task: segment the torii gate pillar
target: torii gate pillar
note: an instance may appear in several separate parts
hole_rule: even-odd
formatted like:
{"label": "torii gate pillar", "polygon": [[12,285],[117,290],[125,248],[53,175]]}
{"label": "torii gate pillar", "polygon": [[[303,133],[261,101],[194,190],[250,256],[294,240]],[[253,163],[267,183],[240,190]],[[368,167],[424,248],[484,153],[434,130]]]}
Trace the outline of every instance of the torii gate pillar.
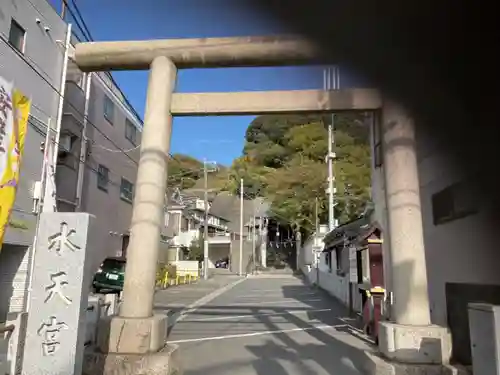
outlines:
{"label": "torii gate pillar", "polygon": [[168,57],[160,56],[153,59],[150,69],[144,125],[142,136],[140,161],[137,175],[132,217],[130,242],[127,254],[126,275],[123,295],[124,299],[118,316],[113,316],[99,322],[98,339],[98,346],[100,353],[92,353],[93,360],[88,358],[84,366],[84,374],[116,374],[126,367],[128,371],[122,373],[180,374],[179,361],[175,360],[176,346],[165,346],[167,335],[167,314],[153,314],[153,302],[155,287],[160,231],[164,221],[164,195],[166,190],[167,172],[167,164],[172,130],[171,101],[176,79],[176,67]]}

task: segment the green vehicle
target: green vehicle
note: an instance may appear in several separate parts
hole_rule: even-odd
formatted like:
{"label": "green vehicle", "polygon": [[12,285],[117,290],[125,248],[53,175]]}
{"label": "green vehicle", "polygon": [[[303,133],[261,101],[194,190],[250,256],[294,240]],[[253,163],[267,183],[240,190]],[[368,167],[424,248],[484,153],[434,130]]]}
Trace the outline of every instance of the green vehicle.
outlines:
{"label": "green vehicle", "polygon": [[119,257],[110,257],[106,258],[94,276],[93,283],[93,288],[95,293],[99,293],[102,291],[116,292],[120,292],[123,290],[125,270],[126,259]]}

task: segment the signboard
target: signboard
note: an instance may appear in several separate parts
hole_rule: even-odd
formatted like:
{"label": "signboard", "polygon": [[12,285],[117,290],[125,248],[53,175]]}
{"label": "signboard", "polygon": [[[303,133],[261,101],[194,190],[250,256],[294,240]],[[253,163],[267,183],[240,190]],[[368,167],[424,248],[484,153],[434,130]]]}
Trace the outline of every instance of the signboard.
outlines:
{"label": "signboard", "polygon": [[27,330],[23,363],[23,375],[47,374],[64,374],[79,375],[82,371],[86,322],[86,313],[91,276],[89,265],[90,258],[87,248],[91,215],[84,213],[41,213],[35,253],[32,291],[30,295],[30,311],[28,317]]}
{"label": "signboard", "polygon": [[24,148],[24,142],[27,129],[28,118],[30,109],[30,100],[18,91],[14,89],[12,83],[6,81],[4,78],[0,77],[0,249],[3,242],[4,235],[9,222],[16,195],[19,178],[21,160]]}

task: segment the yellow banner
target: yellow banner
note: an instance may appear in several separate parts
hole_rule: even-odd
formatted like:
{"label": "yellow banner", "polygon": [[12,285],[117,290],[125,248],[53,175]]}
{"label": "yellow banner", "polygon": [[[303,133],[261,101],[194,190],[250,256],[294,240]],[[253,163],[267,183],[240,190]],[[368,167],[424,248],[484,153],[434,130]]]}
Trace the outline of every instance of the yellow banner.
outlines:
{"label": "yellow banner", "polygon": [[12,84],[0,77],[0,250],[3,243],[4,235],[9,223],[12,209],[14,205],[19,178],[20,169],[28,123],[31,101],[20,92],[12,87]]}

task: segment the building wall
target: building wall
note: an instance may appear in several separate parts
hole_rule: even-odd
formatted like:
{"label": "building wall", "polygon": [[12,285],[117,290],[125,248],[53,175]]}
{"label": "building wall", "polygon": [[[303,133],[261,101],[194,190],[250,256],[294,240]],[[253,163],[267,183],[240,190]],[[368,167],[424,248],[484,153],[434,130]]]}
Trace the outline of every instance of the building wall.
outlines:
{"label": "building wall", "polygon": [[[421,129],[417,129],[417,147],[424,233],[431,313],[431,318],[435,324],[447,325],[445,283],[500,285],[500,274],[496,260],[497,250],[492,244],[496,243],[495,231],[489,226],[487,202],[483,202],[474,181],[455,169],[451,157],[443,152],[444,147],[440,147],[432,137]],[[472,204],[479,209],[478,213],[441,224],[435,225],[433,221],[433,213],[432,196],[455,183],[466,180],[468,193],[467,197],[456,197],[455,205]]]}
{"label": "building wall", "polygon": [[[463,181],[467,176],[456,170],[450,156],[443,152],[444,147],[440,147],[435,138],[417,126],[416,133],[416,141],[420,186],[420,190],[426,257],[429,296],[432,322],[441,325],[448,325],[446,304],[447,300],[445,292],[446,283],[456,283],[478,285],[500,285],[500,277],[495,256],[498,250],[492,245],[496,242],[494,229],[489,227],[487,203],[481,201],[481,193],[475,189],[473,178],[467,181],[468,196],[474,199],[473,205],[478,207],[479,213],[455,219],[446,223],[434,225],[432,196],[455,183]],[[373,168],[372,173],[373,199],[375,204],[377,219],[384,230],[384,258],[388,252],[388,239],[384,190],[382,168]],[[390,270],[385,267],[385,278],[390,280]],[[460,205],[469,204],[472,202],[460,202],[459,196],[455,204]]]}
{"label": "building wall", "polygon": [[[89,119],[86,131],[86,135],[89,140],[89,148],[84,173],[81,210],[93,214],[97,220],[96,231],[92,236],[89,245],[93,254],[93,264],[95,269],[105,257],[110,256],[121,255],[123,235],[129,231],[132,213],[132,201],[125,198],[121,192],[122,177],[135,185],[139,156],[142,124],[126,106],[109,86],[111,84],[96,74],[92,74],[89,107]],[[126,118],[137,127],[136,140],[134,144],[125,137]],[[112,100],[114,107],[112,123],[104,117],[104,104],[105,96]],[[99,169],[101,165],[108,169],[108,182],[104,189],[98,187]],[[80,103],[80,108],[78,112],[83,113],[83,107]],[[84,91],[80,89],[80,96],[84,96]],[[77,101],[75,97],[71,99]]]}
{"label": "building wall", "polygon": [[[332,251],[331,261],[332,263],[330,268],[326,261],[326,253],[322,253],[320,257],[318,281],[321,288],[340,301],[347,306],[349,305],[349,275],[344,276],[337,273],[338,266],[336,260],[335,251]],[[348,255],[346,251],[342,252],[344,258],[347,257],[343,265],[348,264]]]}
{"label": "building wall", "polygon": [[[243,238],[242,261],[242,272],[243,274],[251,272],[252,268],[252,257],[253,253],[252,248],[252,241]],[[240,269],[239,267],[240,251],[240,237],[235,235],[236,238],[232,240],[230,256],[230,270],[234,273],[238,273]]]}
{"label": "building wall", "polygon": [[[29,248],[33,241],[36,225],[36,217],[32,214],[33,200],[33,188],[35,181],[40,180],[43,155],[40,149],[41,144],[45,139],[48,124],[55,126],[58,106],[61,75],[63,64],[64,43],[67,27],[46,0],[18,0],[2,2],[0,8],[0,76],[9,81],[31,99],[31,107],[18,187],[13,211],[10,219],[21,226],[17,228],[8,226],[0,255],[0,321],[4,320],[7,314],[15,314],[25,310],[25,292],[28,278],[29,258]],[[12,18],[25,30],[24,49],[20,53],[8,43]],[[47,26],[49,31],[43,30]]]}
{"label": "building wall", "polygon": [[[63,63],[64,43],[67,27],[46,0],[19,0],[2,2],[0,14],[0,75],[6,79],[14,82],[14,86],[32,99],[32,105],[21,168],[21,175],[14,210],[11,218],[18,222],[22,222],[27,229],[16,229],[9,227],[5,236],[4,243],[28,246],[32,243],[35,227],[35,217],[32,213],[32,191],[34,182],[40,179],[43,155],[40,150],[40,144],[44,141],[47,125],[50,119],[54,125],[57,113],[61,74]],[[16,20],[26,32],[24,53],[20,53],[8,44],[9,35],[12,19]],[[51,27],[49,33],[44,30],[45,26]],[[35,22],[39,19],[40,23]]]}
{"label": "building wall", "polygon": [[26,290],[28,282],[27,278],[29,265],[29,247],[24,246],[4,245],[0,254],[0,322],[3,322],[23,311],[26,306]]}

